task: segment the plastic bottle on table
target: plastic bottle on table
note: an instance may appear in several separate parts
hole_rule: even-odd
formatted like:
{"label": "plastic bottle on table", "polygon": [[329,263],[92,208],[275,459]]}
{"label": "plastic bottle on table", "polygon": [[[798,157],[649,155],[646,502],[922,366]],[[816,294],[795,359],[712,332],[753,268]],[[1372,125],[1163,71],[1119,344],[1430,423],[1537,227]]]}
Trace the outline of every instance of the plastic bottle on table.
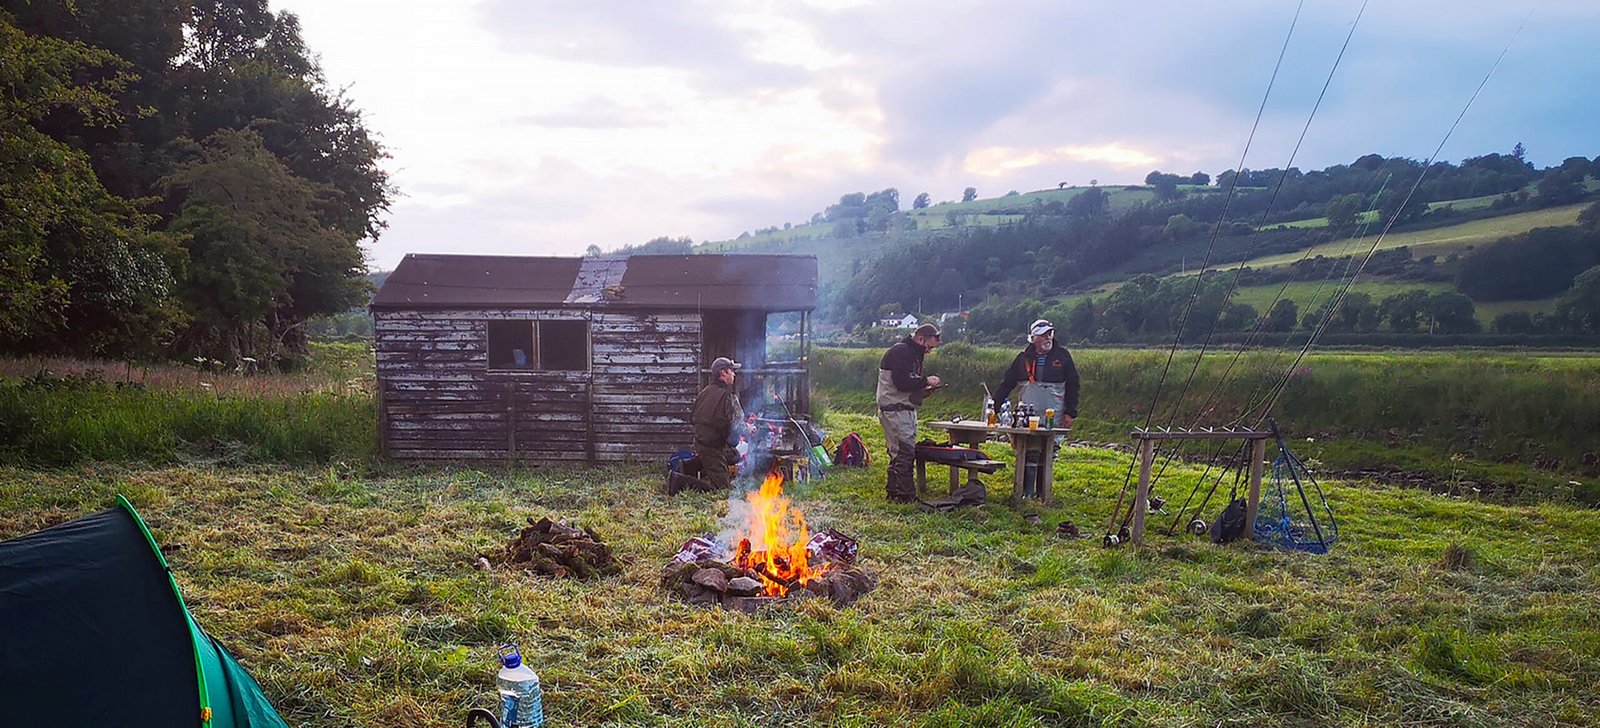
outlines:
{"label": "plastic bottle on table", "polygon": [[1006,401],[1002,405],[1001,413],[999,417],[999,421],[1002,426],[1009,427],[1015,426],[1012,417],[1012,412],[1010,402]]}
{"label": "plastic bottle on table", "polygon": [[502,725],[506,728],[537,728],[545,724],[542,709],[542,691],[539,678],[536,673],[524,664],[516,645],[508,644],[500,648],[502,668],[497,675],[495,683],[502,702]]}

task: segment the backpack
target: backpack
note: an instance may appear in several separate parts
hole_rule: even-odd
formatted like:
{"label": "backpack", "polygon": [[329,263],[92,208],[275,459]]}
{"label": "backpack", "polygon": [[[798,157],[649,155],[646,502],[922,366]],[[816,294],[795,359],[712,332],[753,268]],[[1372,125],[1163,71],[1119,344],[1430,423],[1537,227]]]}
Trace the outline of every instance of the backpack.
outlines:
{"label": "backpack", "polygon": [[[690,468],[686,467],[686,461],[692,460],[695,456],[693,451],[689,449],[680,449],[672,454],[669,458],[668,467],[668,474],[674,473],[698,475],[698,472],[690,473]],[[698,467],[692,468],[697,471]]]}
{"label": "backpack", "polygon": [[842,439],[835,454],[834,460],[835,466],[867,467],[870,461],[870,456],[859,435],[852,431]]}
{"label": "backpack", "polygon": [[1228,543],[1236,540],[1243,536],[1246,528],[1246,499],[1238,498],[1230,502],[1214,521],[1210,530],[1210,536],[1213,543]]}

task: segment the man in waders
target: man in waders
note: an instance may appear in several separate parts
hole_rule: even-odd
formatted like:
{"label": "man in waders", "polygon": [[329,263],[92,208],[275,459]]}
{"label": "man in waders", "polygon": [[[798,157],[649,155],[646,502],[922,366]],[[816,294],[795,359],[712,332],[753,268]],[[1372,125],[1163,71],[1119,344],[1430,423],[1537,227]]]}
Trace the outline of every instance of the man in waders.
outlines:
{"label": "man in waders", "polygon": [[1019,353],[1005,373],[1001,383],[994,393],[994,406],[997,412],[1016,388],[1019,404],[1031,404],[1035,413],[1043,420],[1048,410],[1056,412],[1056,427],[1069,428],[1079,412],[1080,379],[1071,355],[1064,347],[1054,345],[1054,327],[1048,320],[1040,319],[1031,324],[1028,331],[1030,344]]}
{"label": "man in waders", "polygon": [[738,457],[735,445],[744,424],[744,415],[734,388],[734,380],[741,365],[726,357],[718,357],[711,364],[712,381],[699,394],[692,410],[691,421],[694,429],[695,453],[700,462],[704,479],[716,490],[725,491],[730,487],[733,466]]}
{"label": "man in waders", "polygon": [[890,347],[881,358],[876,391],[876,401],[890,457],[886,485],[887,499],[892,502],[910,502],[915,500],[915,484],[913,476],[917,425],[917,409],[930,391],[941,384],[938,376],[923,376],[924,356],[938,345],[940,337],[939,329],[931,324],[923,324],[911,335]]}

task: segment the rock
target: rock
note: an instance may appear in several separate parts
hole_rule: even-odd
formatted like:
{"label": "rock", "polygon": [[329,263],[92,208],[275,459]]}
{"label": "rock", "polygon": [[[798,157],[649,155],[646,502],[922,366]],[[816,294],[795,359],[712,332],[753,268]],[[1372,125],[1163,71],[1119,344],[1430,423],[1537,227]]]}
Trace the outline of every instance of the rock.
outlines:
{"label": "rock", "polygon": [[719,602],[719,595],[715,592],[690,582],[680,584],[679,589],[689,604],[700,606],[708,606]]}
{"label": "rock", "polygon": [[491,569],[491,565],[488,559],[484,557],[479,557],[473,566],[480,571],[487,571]]}
{"label": "rock", "polygon": [[727,583],[727,593],[736,596],[752,596],[762,591],[762,584],[757,580],[744,575],[734,579]]}
{"label": "rock", "polygon": [[694,572],[691,578],[693,582],[716,592],[721,593],[728,591],[729,585],[729,579],[720,569],[710,568],[703,568]]}

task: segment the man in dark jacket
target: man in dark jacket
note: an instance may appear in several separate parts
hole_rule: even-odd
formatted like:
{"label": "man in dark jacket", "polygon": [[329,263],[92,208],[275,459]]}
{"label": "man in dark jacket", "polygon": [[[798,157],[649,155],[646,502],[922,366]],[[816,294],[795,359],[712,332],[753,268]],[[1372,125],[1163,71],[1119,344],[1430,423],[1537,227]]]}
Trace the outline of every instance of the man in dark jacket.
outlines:
{"label": "man in dark jacket", "polygon": [[1043,418],[1048,409],[1057,412],[1057,427],[1070,427],[1079,412],[1080,379],[1071,355],[1064,347],[1055,345],[1053,325],[1048,320],[1041,319],[1034,322],[1029,329],[1029,345],[1019,353],[1005,373],[1001,383],[994,393],[994,405],[997,411],[1009,397],[1014,388],[1018,391],[1018,402],[1032,404],[1038,416]]}
{"label": "man in dark jacket", "polygon": [[744,415],[734,388],[735,373],[742,365],[725,357],[718,357],[711,365],[712,381],[699,394],[692,410],[691,421],[694,429],[695,451],[703,472],[703,478],[719,491],[730,488],[733,466],[738,456],[735,447],[744,424]]}
{"label": "man in dark jacket", "polygon": [[876,393],[876,399],[890,457],[886,485],[887,499],[892,502],[910,502],[915,499],[915,484],[913,478],[917,424],[917,410],[927,393],[941,384],[938,376],[923,376],[924,355],[936,348],[940,338],[939,330],[931,324],[923,324],[910,336],[891,346],[881,358]]}

